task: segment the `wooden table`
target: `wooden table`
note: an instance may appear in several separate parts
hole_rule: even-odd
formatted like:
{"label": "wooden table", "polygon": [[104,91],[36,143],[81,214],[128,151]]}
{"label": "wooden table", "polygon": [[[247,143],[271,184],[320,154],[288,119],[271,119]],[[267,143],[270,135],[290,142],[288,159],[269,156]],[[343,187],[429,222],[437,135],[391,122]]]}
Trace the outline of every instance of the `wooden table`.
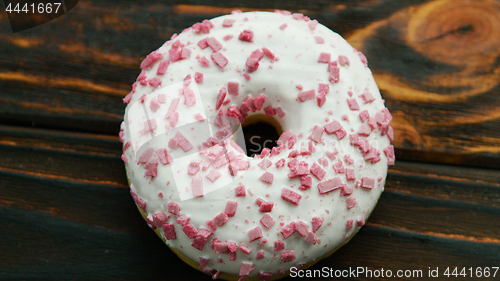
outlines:
{"label": "wooden table", "polygon": [[[121,99],[128,93],[139,72],[139,63],[151,51],[157,48],[174,33],[201,20],[227,13],[236,8],[244,10],[273,10],[277,8],[304,13],[343,35],[353,46],[364,52],[388,107],[392,112],[397,162],[390,170],[385,191],[367,224],[346,246],[314,267],[340,269],[366,267],[372,270],[421,270],[426,281],[429,269],[439,268],[439,280],[474,280],[469,271],[500,266],[500,16],[500,1],[425,0],[307,1],[288,0],[268,1],[149,1],[85,0],[61,18],[19,33],[12,34],[5,11],[0,14],[0,279],[101,280],[209,280],[209,276],[194,271],[178,259],[146,225],[137,211],[128,190],[121,154],[121,145],[117,136],[124,109]],[[468,277],[448,278],[444,275],[446,267],[467,268]],[[377,278],[351,276],[350,280],[368,280]],[[416,280],[412,276],[392,280]],[[500,270],[495,279],[500,280]]]}

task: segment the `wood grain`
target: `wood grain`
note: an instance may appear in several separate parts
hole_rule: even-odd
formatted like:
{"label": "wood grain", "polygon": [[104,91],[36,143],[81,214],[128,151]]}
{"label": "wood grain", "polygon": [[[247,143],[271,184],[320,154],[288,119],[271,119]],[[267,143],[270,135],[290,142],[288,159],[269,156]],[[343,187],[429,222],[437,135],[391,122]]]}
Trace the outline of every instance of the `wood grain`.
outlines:
{"label": "wood grain", "polygon": [[[117,138],[105,135],[5,126],[0,126],[0,156],[0,179],[0,227],[2,234],[0,241],[0,279],[72,279],[76,280],[117,279],[182,280],[207,280],[208,276],[194,271],[177,258],[146,225],[136,208],[129,194],[120,156],[120,144]],[[350,242],[331,257],[320,262],[314,269],[320,269],[324,266],[336,269],[362,266],[372,269],[410,270],[417,269],[427,272],[428,267],[467,266],[497,266],[500,259],[500,210],[500,174],[498,170],[428,164],[398,161],[396,166],[390,168],[385,191],[367,224]],[[374,278],[359,277],[350,280],[370,280]]]}
{"label": "wood grain", "polygon": [[233,9],[251,10],[258,9],[264,10],[285,9],[305,13],[343,35],[351,44],[365,53],[388,106],[394,117],[396,155],[398,159],[449,164],[496,168],[500,167],[500,97],[499,90],[500,20],[497,15],[500,10],[500,1],[489,0],[467,1],[463,0],[411,1],[392,0],[350,1],[258,1],[190,1],[124,1],[82,1],[66,15],[44,25],[12,35],[4,14],[0,25],[0,122],[6,124],[91,132],[113,135],[117,134],[124,110],[121,98],[126,95],[139,72],[138,64],[149,52],[157,48],[173,34],[196,22],[226,13]]}

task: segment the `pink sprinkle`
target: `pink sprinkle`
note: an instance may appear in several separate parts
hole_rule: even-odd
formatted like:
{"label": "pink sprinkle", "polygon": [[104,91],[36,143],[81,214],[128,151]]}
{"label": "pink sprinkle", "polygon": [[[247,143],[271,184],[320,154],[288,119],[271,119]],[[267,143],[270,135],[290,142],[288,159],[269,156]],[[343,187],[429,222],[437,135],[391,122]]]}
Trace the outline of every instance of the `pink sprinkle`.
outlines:
{"label": "pink sprinkle", "polygon": [[175,226],[172,224],[171,224],[165,223],[167,224],[163,224],[162,226],[164,233],[166,239],[169,240],[174,240],[178,237],[176,237]]}
{"label": "pink sprinkle", "polygon": [[367,91],[364,92],[360,95],[366,105],[366,103],[370,103],[374,101],[375,101],[375,99],[371,93]]}
{"label": "pink sprinkle", "polygon": [[170,59],[173,63],[174,62],[184,59],[182,57],[181,49],[177,48],[175,49],[170,49],[169,51]]}
{"label": "pink sprinkle", "polygon": [[223,23],[222,24],[223,27],[230,27],[234,24],[235,20],[233,19],[224,19]]}
{"label": "pink sprinkle", "polygon": [[367,177],[362,177],[361,180],[361,186],[368,189],[372,189],[373,188],[375,183],[375,179]]}
{"label": "pink sprinkle", "polygon": [[210,64],[208,60],[209,59],[207,59],[203,56],[198,60],[200,64],[200,65],[204,67],[208,67]]}
{"label": "pink sprinkle", "polygon": [[308,233],[308,227],[306,223],[302,221],[299,221],[295,223],[295,229],[301,236],[306,237]]}
{"label": "pink sprinkle", "polygon": [[238,96],[239,90],[239,83],[237,82],[228,82],[228,93],[233,96],[236,97]]}
{"label": "pink sprinkle", "polygon": [[349,199],[348,197],[346,201],[347,205],[347,208],[348,210],[356,206],[357,204],[357,202],[355,198],[353,197],[349,197]]}
{"label": "pink sprinkle", "polygon": [[150,159],[153,154],[154,150],[153,148],[148,148],[143,152],[137,161],[138,165],[139,164],[147,163],[149,159]]}
{"label": "pink sprinkle", "polygon": [[265,252],[263,250],[259,250],[256,256],[256,260],[261,260],[259,259],[265,258]]}
{"label": "pink sprinkle", "polygon": [[184,96],[184,104],[185,104],[189,107],[195,104],[196,103],[196,99],[193,90],[192,90],[188,87],[184,86],[182,92]]}
{"label": "pink sprinkle", "polygon": [[343,55],[339,55],[338,59],[339,63],[341,66],[350,65],[349,59],[347,57]]}
{"label": "pink sprinkle", "polygon": [[341,188],[342,184],[342,180],[338,177],[335,177],[335,178],[322,182],[321,181],[318,185],[318,189],[320,194],[324,194],[340,188]]}
{"label": "pink sprinkle", "polygon": [[[215,253],[225,254],[229,254],[231,252],[229,248],[229,244],[228,243],[219,241],[218,238],[216,238],[212,240],[211,244],[210,244]],[[213,248],[212,246],[213,244]]]}
{"label": "pink sprinkle", "polygon": [[270,212],[272,211],[274,204],[273,202],[262,202],[260,205],[259,212],[265,213]]}
{"label": "pink sprinkle", "polygon": [[275,58],[274,52],[273,54],[268,48],[264,47],[263,46],[262,50],[264,54],[272,60],[275,60],[276,56]]}
{"label": "pink sprinkle", "polygon": [[358,55],[361,61],[364,65],[366,67],[368,66],[368,62],[366,57],[365,56],[362,52],[358,52]]}
{"label": "pink sprinkle", "polygon": [[[305,187],[304,190],[311,187],[312,185],[312,178],[309,176],[302,176],[301,179],[301,186]],[[314,165],[313,166],[314,168]]]}
{"label": "pink sprinkle", "polygon": [[180,214],[180,207],[177,203],[171,202],[169,202],[167,206],[168,208],[168,212],[177,216],[181,215]]}
{"label": "pink sprinkle", "polygon": [[156,51],[154,51],[151,53],[141,62],[140,67],[142,69],[147,69],[151,67],[155,62],[163,58],[163,54],[160,53]]}
{"label": "pink sprinkle", "polygon": [[355,98],[347,98],[347,102],[349,106],[350,109],[353,110],[358,110],[360,109],[358,104]]}
{"label": "pink sprinkle", "polygon": [[265,102],[267,98],[266,95],[260,94],[261,95],[257,96],[253,102],[253,104],[257,110],[261,110],[263,105]]}
{"label": "pink sprinkle", "polygon": [[339,122],[335,120],[334,121],[324,126],[325,130],[327,134],[331,134],[338,131],[343,129],[343,128]]}
{"label": "pink sprinkle", "polygon": [[346,224],[346,228],[347,230],[351,230],[353,227],[353,221],[352,219],[348,219]]}
{"label": "pink sprinkle", "polygon": [[233,217],[235,214],[237,207],[238,203],[237,201],[229,200],[228,201],[225,208],[225,212],[228,216],[229,217]]}
{"label": "pink sprinkle", "polygon": [[199,41],[198,42],[198,46],[202,49],[204,49],[208,47],[208,45],[207,38],[204,38]]}
{"label": "pink sprinkle", "polygon": [[330,63],[331,58],[331,54],[329,53],[322,52],[319,57],[318,60],[319,63]]}
{"label": "pink sprinkle", "polygon": [[200,166],[201,162],[200,160],[192,160],[188,166],[188,175],[194,175],[200,170]]}
{"label": "pink sprinkle", "polygon": [[225,87],[222,87],[217,95],[216,102],[216,110],[219,110],[222,105],[224,100],[226,96],[227,91]]}
{"label": "pink sprinkle", "polygon": [[191,184],[192,192],[194,197],[203,197],[204,194],[203,189],[203,182],[201,177],[199,176],[193,178]]}
{"label": "pink sprinkle", "polygon": [[259,206],[259,207],[263,204],[261,203],[267,202],[265,200],[261,198],[257,198],[255,202],[255,204]]}
{"label": "pink sprinkle", "polygon": [[211,54],[211,57],[212,59],[219,67],[224,68],[224,67],[228,62],[228,61],[224,55],[223,55],[219,52],[215,52]]}
{"label": "pink sprinkle", "polygon": [[228,241],[227,243],[229,250],[233,253],[237,251],[238,247],[236,243],[231,241]]}
{"label": "pink sprinkle", "polygon": [[299,194],[289,189],[285,188],[283,188],[282,191],[281,196],[283,199],[292,203],[295,205],[299,205],[299,202],[302,196]]}
{"label": "pink sprinkle", "polygon": [[204,269],[207,265],[210,260],[209,258],[200,257],[199,259],[200,261],[199,263],[201,268]]}
{"label": "pink sprinkle", "polygon": [[340,67],[330,64],[329,71],[329,81],[333,83],[335,83],[339,82]]}
{"label": "pink sprinkle", "polygon": [[221,43],[216,39],[213,37],[208,37],[207,40],[207,45],[215,52],[219,51],[223,47]]}
{"label": "pink sprinkle", "polygon": [[286,162],[285,159],[281,159],[275,163],[276,167],[279,168],[283,166],[284,166],[285,162]]}
{"label": "pink sprinkle", "polygon": [[202,83],[203,81],[203,74],[199,72],[195,72],[195,82],[198,83]]}
{"label": "pink sprinkle", "polygon": [[260,227],[258,226],[248,231],[248,235],[250,239],[250,242],[254,241],[263,237],[262,231]]}
{"label": "pink sprinkle", "polygon": [[195,115],[195,119],[200,122],[202,122],[206,119],[199,113],[196,113]]}
{"label": "pink sprinkle", "polygon": [[229,35],[231,34],[224,36],[223,39],[225,41],[227,41],[233,38],[233,35]]}
{"label": "pink sprinkle", "polygon": [[367,110],[364,110],[360,112],[359,115],[360,118],[362,122],[363,122],[369,118],[369,114]]}
{"label": "pink sprinkle", "polygon": [[284,30],[287,26],[287,24],[285,23],[279,26],[281,27],[278,27],[282,30]]}
{"label": "pink sprinkle", "polygon": [[147,163],[145,166],[146,171],[145,173],[145,177],[147,176],[151,176],[153,178],[157,176],[157,167],[158,163]]}
{"label": "pink sprinkle", "polygon": [[184,59],[189,58],[191,54],[191,50],[187,48],[182,48],[181,51],[181,58]]}
{"label": "pink sprinkle", "polygon": [[318,92],[322,92],[326,94],[329,93],[329,86],[328,84],[320,83],[319,82],[318,91]]}
{"label": "pink sprinkle", "polygon": [[293,13],[292,16],[294,19],[299,20],[303,19],[304,15],[300,13]]}
{"label": "pink sprinkle", "polygon": [[314,88],[313,90],[303,91],[299,92],[297,100],[300,102],[304,102],[308,100],[314,99],[316,96]]}
{"label": "pink sprinkle", "polygon": [[192,243],[191,246],[201,251],[202,251],[205,244],[206,243],[206,239],[200,238],[201,237],[196,237]]}
{"label": "pink sprinkle", "polygon": [[161,227],[166,221],[170,217],[162,213],[156,213],[152,215],[153,219],[153,222],[155,227]]}
{"label": "pink sprinkle", "polygon": [[206,179],[207,177],[212,183],[218,179],[221,175],[221,174],[218,170],[214,169],[210,172],[210,173],[206,175]]}
{"label": "pink sprinkle", "polygon": [[170,116],[169,124],[171,127],[175,127],[178,121],[179,117],[179,113],[177,112],[173,112]]}
{"label": "pink sprinkle", "polygon": [[261,218],[260,222],[267,228],[265,229],[270,229],[275,223],[275,221],[269,214],[266,214]]}
{"label": "pink sprinkle", "polygon": [[247,254],[247,255],[251,253],[251,248],[247,246],[242,243],[240,245],[240,249],[243,253]]}
{"label": "pink sprinkle", "polygon": [[342,139],[346,136],[347,132],[344,130],[342,129],[335,132],[335,133],[337,137],[340,141]]}
{"label": "pink sprinkle", "polygon": [[182,229],[184,233],[189,237],[187,238],[193,239],[195,238],[198,232],[191,224],[188,223],[184,225]]}
{"label": "pink sprinkle", "polygon": [[228,215],[224,212],[222,212],[216,216],[213,221],[214,221],[215,224],[220,227],[221,226],[225,224],[229,219]]}
{"label": "pink sprinkle", "polygon": [[312,220],[312,224],[313,232],[315,232],[321,227],[324,220],[323,218],[319,217],[313,217]]}
{"label": "pink sprinkle", "polygon": [[348,196],[352,194],[354,190],[354,187],[350,185],[343,185],[342,188],[340,196]]}
{"label": "pink sprinkle", "polygon": [[192,149],[193,147],[191,143],[178,131],[174,137],[177,141],[178,145],[182,148],[184,152],[186,152]]}
{"label": "pink sprinkle", "polygon": [[324,92],[318,92],[318,94],[316,96],[317,103],[319,107],[322,107],[326,101],[326,96]]}
{"label": "pink sprinkle", "polygon": [[274,176],[272,173],[266,172],[261,176],[259,177],[259,181],[260,180],[268,184],[272,184]]}
{"label": "pink sprinkle", "polygon": [[198,233],[197,236],[202,237],[200,238],[206,239],[210,236],[213,235],[211,234],[213,233],[208,230],[204,228],[201,228]]}
{"label": "pink sprinkle", "polygon": [[314,233],[313,232],[309,232],[306,237],[305,241],[314,245],[315,244],[316,244],[318,240],[318,236]]}
{"label": "pink sprinkle", "polygon": [[314,163],[311,168],[311,172],[318,180],[322,180],[325,174],[326,174],[325,170],[321,168],[318,164]]}
{"label": "pink sprinkle", "polygon": [[371,132],[371,127],[369,125],[363,124],[361,125],[360,125],[358,133],[361,136],[369,136]]}
{"label": "pink sprinkle", "polygon": [[267,158],[263,159],[258,165],[262,168],[265,169],[270,168],[268,167],[272,165],[272,161]]}
{"label": "pink sprinkle", "polygon": [[316,20],[311,20],[313,21],[309,21],[308,24],[309,28],[312,30],[314,30],[316,27],[318,23],[318,21]]}
{"label": "pink sprinkle", "polygon": [[285,244],[284,242],[280,240],[276,240],[274,243],[274,251],[280,251],[285,249]]}
{"label": "pink sprinkle", "polygon": [[345,171],[345,169],[343,165],[343,162],[339,159],[338,161],[334,162],[333,167],[337,174],[338,173],[344,173]]}
{"label": "pink sprinkle", "polygon": [[322,44],[326,41],[322,38],[324,37],[318,36],[314,36],[314,39],[317,44]]}
{"label": "pink sprinkle", "polygon": [[[160,106],[161,104],[157,99],[153,98],[149,104],[149,108],[152,110],[150,111],[156,112]],[[151,81],[150,82],[151,84]]]}
{"label": "pink sprinkle", "polygon": [[362,218],[360,216],[357,220],[357,225],[360,227],[364,225],[365,224],[365,220]]}
{"label": "pink sprinkle", "polygon": [[246,191],[244,186],[240,185],[235,188],[235,193],[237,197],[245,197],[246,195]]}
{"label": "pink sprinkle", "polygon": [[392,127],[393,126],[389,126],[388,128],[387,135],[390,141],[394,141],[394,131]]}
{"label": "pink sprinkle", "polygon": [[244,262],[242,262],[240,269],[239,275],[242,276],[248,276],[254,269],[254,267],[252,263]]}
{"label": "pink sprinkle", "polygon": [[350,168],[346,169],[346,177],[347,181],[353,181],[355,180],[355,176],[354,169],[348,169]]}
{"label": "pink sprinkle", "polygon": [[389,145],[383,149],[384,153],[386,156],[388,160],[388,165],[394,165],[395,161],[394,147],[393,145]]}
{"label": "pink sprinkle", "polygon": [[290,262],[294,260],[295,260],[295,255],[293,250],[290,251],[282,252],[281,257],[281,263]]}
{"label": "pink sprinkle", "polygon": [[272,116],[276,115],[276,112],[274,107],[272,106],[267,106],[269,107],[264,108],[264,113],[265,111],[266,116]]}
{"label": "pink sprinkle", "polygon": [[159,66],[157,70],[157,75],[164,75],[166,72],[170,63],[170,60],[166,60],[161,62],[160,62]]}
{"label": "pink sprinkle", "polygon": [[324,130],[324,128],[316,125],[314,127],[310,138],[317,143],[319,143],[323,134]]}
{"label": "pink sprinkle", "polygon": [[250,30],[245,30],[241,32],[238,38],[239,40],[249,42],[254,42],[252,41],[253,37],[253,32]]}
{"label": "pink sprinkle", "polygon": [[217,227],[214,222],[213,220],[210,220],[206,221],[207,224],[212,231],[216,231]]}
{"label": "pink sprinkle", "polygon": [[259,61],[261,60],[264,55],[264,54],[260,49],[256,49],[258,50],[253,51],[249,58],[247,58],[246,62],[247,70],[249,73],[253,72],[257,69],[259,65]]}

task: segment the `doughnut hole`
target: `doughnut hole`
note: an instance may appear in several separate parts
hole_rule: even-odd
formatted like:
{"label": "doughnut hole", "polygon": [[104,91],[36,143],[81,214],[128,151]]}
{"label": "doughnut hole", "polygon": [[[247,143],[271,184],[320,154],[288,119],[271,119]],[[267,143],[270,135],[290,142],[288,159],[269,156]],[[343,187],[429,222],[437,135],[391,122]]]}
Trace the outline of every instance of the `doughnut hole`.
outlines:
{"label": "doughnut hole", "polygon": [[252,157],[261,153],[264,148],[268,148],[271,149],[278,146],[277,141],[282,133],[283,131],[280,124],[274,118],[261,114],[256,115],[248,116],[242,126],[245,141],[247,156]]}

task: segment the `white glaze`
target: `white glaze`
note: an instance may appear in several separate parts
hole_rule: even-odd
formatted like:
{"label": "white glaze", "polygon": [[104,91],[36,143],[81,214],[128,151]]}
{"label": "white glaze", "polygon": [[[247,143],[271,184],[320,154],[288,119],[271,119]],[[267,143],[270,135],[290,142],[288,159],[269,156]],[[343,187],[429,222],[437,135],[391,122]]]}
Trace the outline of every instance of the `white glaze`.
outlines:
{"label": "white glaze", "polygon": [[[194,261],[199,261],[200,256],[210,258],[207,268],[239,276],[241,262],[251,262],[254,266],[251,277],[262,271],[277,274],[279,269],[307,263],[333,250],[346,241],[357,229],[356,221],[360,218],[367,219],[384,188],[388,161],[382,150],[390,144],[388,137],[381,135],[378,129],[373,130],[367,140],[381,151],[380,161],[374,164],[364,161],[361,152],[349,143],[349,134],[356,134],[361,123],[359,112],[366,109],[372,117],[385,107],[370,71],[361,61],[356,51],[339,35],[319,23],[312,31],[307,22],[279,13],[252,12],[222,16],[211,20],[214,26],[208,35],[187,30],[165,44],[157,51],[165,55],[161,61],[169,59],[168,51],[177,39],[192,51],[190,58],[170,63],[166,74],[157,76],[162,78],[162,85],[155,90],[151,85],[138,85],[127,110],[123,127],[125,141],[133,140],[132,147],[123,152],[128,159],[126,166],[132,190],[145,201],[148,218],[152,220],[152,214],[161,212],[171,216],[167,222],[175,225],[177,239],[166,241],[170,247],[178,249]],[[202,159],[198,153],[190,154],[188,161],[179,159],[184,153],[180,148],[168,150],[175,154],[173,165],[158,165],[158,176],[153,179],[144,176],[144,164],[136,164],[140,154],[135,155],[141,145],[140,136],[131,137],[138,131],[135,124],[144,122],[143,116],[131,109],[143,93],[147,95],[145,105],[149,105],[150,99],[167,87],[183,81],[187,74],[194,76],[195,71],[203,73],[204,81],[197,85],[193,79],[191,86],[198,87],[196,110],[185,105],[181,95],[170,92],[168,101],[157,110],[158,135],[165,135],[162,129],[169,120],[161,120],[167,111],[171,96],[182,98],[177,109],[181,116],[177,125],[195,122],[194,112],[199,112],[205,116],[216,115],[215,104],[217,93],[231,81],[240,83],[238,98],[227,95],[232,101],[221,108],[235,105],[240,106],[249,94],[255,97],[261,93],[268,96],[264,106],[281,106],[287,114],[282,118],[274,116],[284,129],[302,136],[294,147],[275,156],[267,157],[274,163],[266,170],[256,165],[263,160],[248,157],[228,145],[229,149],[249,161],[249,169],[233,178],[228,173],[227,165],[219,169],[223,176],[216,183],[225,179],[229,184],[203,196],[181,201],[176,185],[180,182],[173,180],[173,173],[179,173],[189,183],[193,177],[186,173],[187,165],[191,159]],[[287,166],[276,168],[275,163],[280,159],[293,160],[286,156],[303,141],[306,145],[314,125],[323,126],[335,119],[340,122],[348,134],[340,142],[334,134],[323,133],[324,144],[317,144],[313,155],[296,157],[311,164],[321,157],[328,159],[328,166],[322,167],[327,173],[322,181],[339,176],[344,183],[353,186],[354,182],[346,180],[345,174],[337,174],[332,167],[332,161],[323,152],[338,149],[337,159],[341,159],[346,168],[354,168],[357,181],[364,177],[376,178],[375,186],[372,190],[356,186],[351,196],[356,198],[357,205],[349,211],[346,206],[346,196],[339,196],[340,189],[320,195],[316,186],[320,181],[310,174],[313,182],[312,187],[304,191],[298,189],[301,177],[290,179],[286,175],[291,171]],[[196,229],[209,228],[205,223],[224,211],[227,200],[237,200],[238,204],[235,216],[210,236],[202,252],[191,246],[192,240],[184,234],[180,225],[175,222],[176,216],[167,213],[167,203],[173,201],[180,205],[181,213],[191,218],[190,222]],[[316,233],[321,241],[314,245],[309,243],[297,232],[285,240],[280,232],[280,222],[286,224],[299,220],[306,222],[311,232],[311,221],[313,217],[322,217],[325,221]],[[208,243],[216,237],[223,241],[235,241],[239,247],[241,241],[253,250],[248,256],[238,249],[235,261],[229,261],[229,254],[215,254]],[[318,63],[320,52],[330,53],[333,61],[340,55],[345,55],[350,60],[350,66],[340,66],[340,80],[337,84],[328,82],[328,64]],[[303,85],[303,90],[318,89],[318,83],[329,83],[330,91],[326,96],[326,102],[320,109],[315,99],[299,103],[296,99],[299,92],[296,85]],[[246,71],[245,62],[253,51],[263,47],[269,48],[280,60],[272,62],[266,55],[255,72],[249,73],[251,80],[247,82],[243,76]],[[202,50],[196,43],[205,37],[214,37],[224,46],[220,52],[230,61],[222,70],[211,60],[211,47]],[[266,229],[259,221],[264,214],[260,212],[255,200],[260,197],[275,204],[270,214],[276,222],[270,230]],[[296,258],[291,262],[281,263],[280,256],[282,251],[274,252],[274,241],[279,239],[285,242],[285,251],[294,250]],[[302,195],[299,205],[295,206],[281,198],[281,191],[284,186]],[[264,237],[250,243],[247,231],[257,226],[261,227]],[[346,101],[348,90],[352,91],[360,107],[358,111],[350,110]],[[250,30],[254,32],[253,43],[238,40],[239,33],[244,30]],[[274,182],[270,185],[257,179],[266,171],[274,174]],[[377,99],[366,105],[359,96],[366,89]],[[246,185],[247,197],[236,197],[234,189],[239,183]],[[159,61],[145,72],[147,79],[156,77]],[[210,62],[210,67],[203,67],[197,62],[196,56],[205,56]],[[204,176],[211,171],[211,167],[205,171],[200,170],[197,175],[202,175],[205,187],[211,183]],[[233,27],[222,27],[223,19],[235,19]],[[356,162],[352,166],[344,160],[344,154],[349,154]],[[260,249],[265,250],[266,257],[259,260],[254,259]],[[354,229],[346,230],[347,219],[354,219]],[[324,44],[317,44],[313,36],[320,36],[325,40]],[[186,136],[193,144],[206,141]],[[225,35],[234,35],[229,41],[222,40]],[[268,241],[260,248],[259,244],[264,238]],[[168,137],[161,142],[166,149]],[[283,31],[279,27],[285,22],[287,26]],[[348,121],[340,120],[343,115],[348,116]],[[217,258],[222,258],[224,263],[216,263]],[[158,197],[159,192],[163,193],[163,198]],[[174,162],[177,168],[172,171]],[[199,150],[195,147],[191,152]]]}

